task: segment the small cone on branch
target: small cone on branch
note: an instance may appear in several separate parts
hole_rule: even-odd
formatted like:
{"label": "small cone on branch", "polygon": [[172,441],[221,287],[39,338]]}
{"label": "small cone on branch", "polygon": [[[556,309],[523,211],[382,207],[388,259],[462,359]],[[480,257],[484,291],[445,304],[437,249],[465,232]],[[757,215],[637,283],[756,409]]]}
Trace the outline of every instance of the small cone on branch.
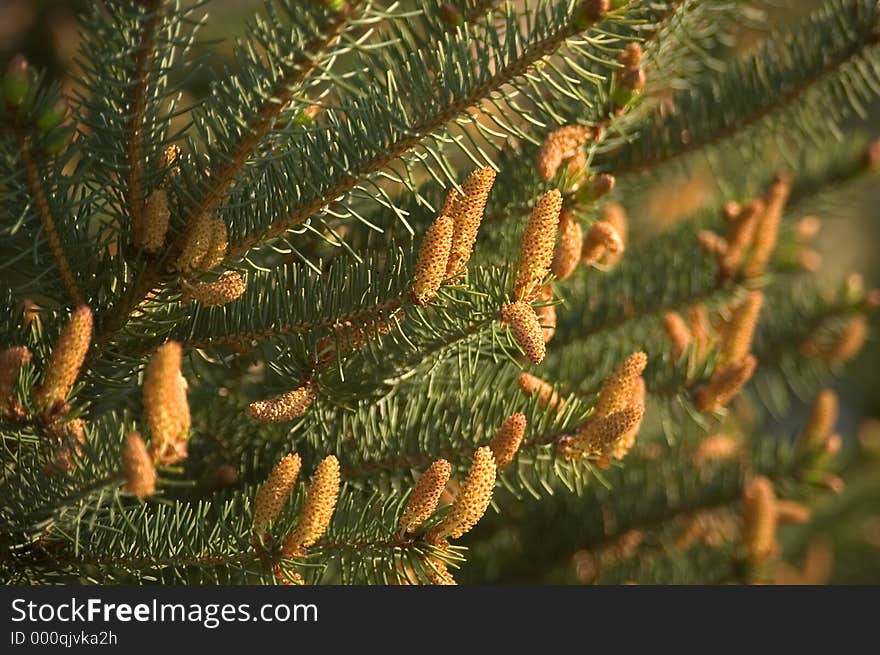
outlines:
{"label": "small cone on branch", "polygon": [[549,274],[554,252],[554,246],[559,218],[562,206],[562,197],[559,191],[555,189],[543,195],[537,202],[525,227],[521,243],[519,262],[513,296],[518,300],[530,302],[537,296],[544,278]]}
{"label": "small cone on branch", "polygon": [[624,248],[623,242],[615,227],[605,221],[597,221],[590,226],[582,246],[581,257],[584,264],[590,266],[598,262],[606,252],[613,254],[622,253]]}
{"label": "small cone on branch", "polygon": [[268,528],[278,517],[296,483],[301,466],[301,457],[295,453],[291,453],[282,458],[273,468],[269,475],[257,491],[254,502],[254,515],[252,533],[252,540],[256,543],[264,540]]}
{"label": "small cone on branch", "polygon": [[519,389],[525,394],[530,395],[537,393],[539,406],[552,409],[555,408],[560,412],[564,407],[564,403],[550,384],[538,377],[528,373],[524,372],[519,375],[518,382]]}
{"label": "small cone on branch", "polygon": [[698,408],[703,412],[712,412],[717,411],[726,406],[729,402],[741,389],[751,377],[757,365],[757,360],[753,355],[749,355],[739,362],[733,362],[717,369],[707,384],[697,391],[695,395],[695,401]]}
{"label": "small cone on branch", "polygon": [[601,388],[595,408],[595,416],[601,418],[607,417],[613,413],[618,412],[629,405],[633,397],[637,381],[644,371],[647,364],[647,356],[642,350],[630,355],[620,364],[614,370],[606,379]]}
{"label": "small cone on branch", "polygon": [[868,336],[869,326],[867,318],[862,315],[857,315],[850,318],[837,338],[830,346],[825,354],[825,358],[829,363],[840,364],[849,361],[861,350]]}
{"label": "small cone on branch", "polygon": [[184,304],[195,301],[205,306],[222,306],[240,297],[246,291],[246,284],[240,274],[234,271],[225,271],[217,281],[200,283],[185,287],[181,297]]}
{"label": "small cone on branch", "polygon": [[14,413],[17,409],[18,402],[15,396],[15,389],[21,368],[28,364],[31,359],[31,353],[27,347],[11,347],[0,352],[0,416]]}
{"label": "small cone on branch", "polygon": [[502,322],[511,328],[515,341],[530,360],[536,364],[540,363],[544,358],[546,351],[543,332],[538,317],[532,307],[524,302],[516,302],[503,305],[501,312]]}
{"label": "small cone on branch", "polygon": [[329,525],[336,507],[340,484],[340,467],[336,457],[331,455],[322,460],[312,478],[307,492],[305,502],[297,526],[284,542],[282,549],[283,557],[288,558],[300,555],[323,535]]}
{"label": "small cone on branch", "polygon": [[186,382],[181,373],[182,348],[178,342],[169,341],[158,348],[151,358],[146,370],[143,387],[143,402],[146,421],[150,432],[152,457],[157,464],[170,464],[186,457],[186,444],[190,427],[190,413],[186,395]]}
{"label": "small cone on branch", "polygon": [[750,352],[754,332],[764,299],[763,293],[759,291],[753,291],[746,296],[735,308],[729,320],[722,331],[721,346],[721,365],[740,361]]}
{"label": "small cone on branch", "polygon": [[765,477],[756,477],[747,483],[743,497],[744,539],[750,559],[754,564],[760,564],[777,552],[776,533],[778,520],[776,496],[771,481]]}
{"label": "small cone on branch", "polygon": [[454,503],[441,522],[429,531],[426,537],[428,543],[437,544],[449,538],[459,538],[473,528],[482,517],[491,500],[496,478],[496,463],[491,450],[487,445],[475,451],[473,463]]}
{"label": "small cone on branch", "polygon": [[91,309],[86,306],[80,306],[73,312],[55,344],[41,384],[35,393],[36,402],[43,410],[49,410],[55,404],[64,402],[77,377],[90,345],[92,336],[93,318]]}
{"label": "small cone on branch", "polygon": [[550,270],[557,280],[565,280],[574,272],[580,260],[583,241],[583,232],[579,222],[575,220],[572,211],[566,210],[561,212],[559,222],[559,240],[556,246]]}
{"label": "small cone on branch", "polygon": [[140,435],[133,433],[126,437],[122,451],[122,467],[125,480],[124,490],[141,498],[154,495],[157,475],[150,456]]}
{"label": "small cone on branch", "polygon": [[806,505],[800,502],[784,500],[778,500],[776,504],[777,519],[779,523],[788,523],[803,524],[809,522],[812,517],[812,510]]}
{"label": "small cone on branch", "polygon": [[170,215],[167,192],[164,188],[159,188],[150,193],[141,212],[132,226],[132,234],[134,242],[146,252],[155,253],[159,251],[164,244],[169,225]]}
{"label": "small cone on branch", "polygon": [[463,194],[452,196],[454,200],[447,199],[447,203],[454,205],[448,215],[452,218],[454,223],[450,250],[444,277],[453,277],[462,273],[472,253],[489,195],[495,180],[496,171],[488,166],[472,172],[461,185]]}
{"label": "small cone on branch", "polygon": [[451,473],[451,465],[444,459],[434,461],[431,465],[419,478],[411,493],[399,523],[400,531],[404,534],[413,532],[420,526],[436,511],[441,494],[445,488]]}
{"label": "small cone on branch", "polygon": [[282,394],[271,399],[253,402],[248,407],[248,414],[258,421],[266,423],[272,423],[288,421],[303,415],[313,403],[316,397],[316,390],[313,383],[307,383],[291,391]]}
{"label": "small cone on branch", "polygon": [[729,245],[726,239],[714,232],[709,230],[701,230],[697,236],[697,240],[700,247],[709,254],[721,260],[727,253]]}
{"label": "small cone on branch", "polygon": [[755,229],[753,244],[750,258],[745,267],[745,276],[751,278],[763,275],[776,247],[782,215],[791,189],[791,180],[786,176],[778,176],[768,192],[765,202],[765,208],[762,213]]}
{"label": "small cone on branch", "polygon": [[721,268],[724,274],[729,276],[738,269],[747,250],[753,241],[758,225],[761,220],[765,208],[762,200],[754,200],[744,207],[735,219],[730,221],[726,241],[727,247],[721,260]]}
{"label": "small cone on branch", "polygon": [[512,462],[519,448],[525,433],[527,422],[525,415],[521,412],[517,412],[506,419],[497,431],[489,446],[494,456],[497,468],[504,468]]}
{"label": "small cone on branch", "polygon": [[691,332],[684,320],[677,312],[669,312],[664,315],[663,323],[665,331],[672,345],[672,351],[675,358],[680,358],[691,342],[692,338]]}
{"label": "small cone on branch", "polygon": [[183,273],[188,273],[200,270],[200,266],[212,243],[215,232],[215,222],[206,214],[200,214],[188,228],[182,250],[177,260],[176,265],[177,270]]}
{"label": "small cone on branch", "polygon": [[596,200],[608,194],[614,189],[616,182],[616,178],[612,175],[605,173],[600,173],[590,177],[587,192],[587,197],[593,200]]}
{"label": "small cone on branch", "polygon": [[701,465],[711,461],[718,461],[732,459],[738,456],[742,452],[741,444],[736,440],[730,436],[725,434],[717,434],[708,436],[701,440],[693,455],[694,464]]}
{"label": "small cone on branch", "polygon": [[688,316],[695,346],[695,353],[698,360],[703,361],[712,345],[713,340],[711,323],[707,307],[702,302],[691,307],[688,312]]}
{"label": "small cone on branch", "polygon": [[414,280],[411,290],[411,296],[417,304],[426,305],[434,299],[444,278],[452,244],[454,224],[452,219],[447,216],[439,216],[427,230],[420,249],[415,271]]}
{"label": "small cone on branch", "polygon": [[577,460],[589,456],[598,456],[602,458],[607,458],[618,440],[629,435],[635,438],[633,431],[637,432],[643,417],[645,409],[643,404],[635,403],[620,410],[603,417],[590,418],[581,427],[576,435],[559,441],[559,451],[566,460]]}
{"label": "small cone on branch", "polygon": [[538,173],[545,182],[555,176],[562,162],[575,156],[580,148],[584,146],[587,141],[595,137],[596,131],[591,127],[576,125],[569,125],[557,129],[549,133],[545,138],[537,154],[537,163]]}
{"label": "small cone on branch", "polygon": [[832,389],[823,389],[818,394],[812,408],[811,413],[804,431],[803,436],[805,446],[810,449],[823,447],[832,434],[838,417],[839,405],[837,394]]}
{"label": "small cone on branch", "polygon": [[633,386],[633,392],[628,407],[633,408],[637,417],[634,423],[619,437],[612,444],[610,455],[618,460],[622,460],[626,456],[633,446],[640,430],[645,411],[646,393],[646,386],[643,378],[638,377]]}
{"label": "small cone on branch", "polygon": [[228,247],[228,229],[226,224],[222,219],[216,218],[211,220],[210,228],[211,232],[210,240],[206,251],[199,264],[199,269],[205,271],[210,270],[220,265],[224,260],[226,256]]}

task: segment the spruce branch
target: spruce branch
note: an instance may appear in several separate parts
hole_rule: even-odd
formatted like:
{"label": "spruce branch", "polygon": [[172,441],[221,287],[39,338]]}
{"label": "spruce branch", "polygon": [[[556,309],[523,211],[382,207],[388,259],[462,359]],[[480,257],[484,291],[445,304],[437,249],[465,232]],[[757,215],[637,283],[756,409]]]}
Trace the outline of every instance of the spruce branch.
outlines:
{"label": "spruce branch", "polygon": [[140,222],[144,204],[144,143],[145,133],[144,126],[148,88],[156,54],[155,44],[157,29],[162,19],[161,9],[164,0],[148,0],[145,4],[145,15],[143,22],[140,44],[136,55],[135,78],[131,93],[132,103],[131,116],[128,132],[128,157],[127,202],[132,225]]}
{"label": "spruce branch", "polygon": [[64,250],[49,203],[31,146],[29,137],[19,128],[15,132],[30,194],[33,200],[51,252],[61,277],[64,286],[74,305],[78,306],[86,304],[86,299],[79,287],[74,274]]}

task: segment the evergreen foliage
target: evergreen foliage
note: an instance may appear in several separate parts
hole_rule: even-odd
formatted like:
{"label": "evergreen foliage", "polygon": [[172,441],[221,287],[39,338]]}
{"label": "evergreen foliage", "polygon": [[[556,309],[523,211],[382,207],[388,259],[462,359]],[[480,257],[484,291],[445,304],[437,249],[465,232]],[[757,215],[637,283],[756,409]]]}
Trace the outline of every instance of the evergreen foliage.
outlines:
{"label": "evergreen foliage", "polygon": [[[442,584],[453,582],[708,583],[790,580],[775,532],[787,500],[812,506],[841,486],[840,436],[784,421],[793,405],[809,401],[860,350],[880,296],[854,276],[838,282],[818,275],[802,204],[876,174],[880,153],[866,122],[880,87],[880,3],[876,0],[826,0],[797,22],[762,31],[751,52],[735,52],[736,33],[761,24],[760,3],[731,0],[537,0],[533,2],[333,0],[268,0],[236,40],[234,62],[191,107],[180,102],[194,72],[208,70],[213,45],[199,40],[210,2],[98,2],[82,19],[81,86],[63,102],[60,87],[16,57],[4,73],[0,144],[0,579],[7,583]],[[634,211],[653,191],[676,184],[699,165],[709,167],[718,183],[680,222],[660,229]],[[551,272],[559,209],[576,225],[582,262],[559,280]],[[736,313],[750,297],[761,299],[757,324]],[[88,306],[95,327],[64,328]],[[753,500],[765,477],[773,485],[773,502]],[[536,392],[523,390],[523,372],[547,383]],[[526,419],[524,434],[504,423],[519,412]]]}

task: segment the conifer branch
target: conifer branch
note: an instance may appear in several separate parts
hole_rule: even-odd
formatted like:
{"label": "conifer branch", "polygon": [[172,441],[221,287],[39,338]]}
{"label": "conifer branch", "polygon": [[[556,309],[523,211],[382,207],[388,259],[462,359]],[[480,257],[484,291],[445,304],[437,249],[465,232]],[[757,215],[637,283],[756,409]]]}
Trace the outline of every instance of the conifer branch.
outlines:
{"label": "conifer branch", "polygon": [[266,240],[280,236],[290,229],[302,224],[324,207],[351,191],[363,180],[384,169],[452,120],[510,81],[524,74],[538,61],[558,50],[566,41],[580,33],[575,26],[570,24],[541,40],[526,47],[520,57],[507,66],[497,70],[487,80],[438,110],[435,114],[411,126],[406,133],[369,159],[350,169],[327,189],[321,191],[310,201],[287,214],[274,220],[262,233],[247,235],[230,244],[226,260],[234,260]]}
{"label": "conifer branch", "polygon": [[802,99],[805,93],[837,74],[842,68],[862,55],[870,48],[880,42],[880,34],[875,26],[867,25],[865,30],[854,35],[854,39],[845,49],[826,60],[821,67],[813,71],[781,94],[770,97],[766,103],[760,105],[745,115],[697,138],[684,139],[673,149],[657,149],[655,155],[646,154],[622,164],[615,163],[614,155],[621,150],[615,150],[597,158],[597,165],[606,167],[619,177],[638,175],[695,152],[710,148],[731,138],[760,123],[769,116]]}
{"label": "conifer branch", "polygon": [[29,137],[20,130],[16,130],[16,134],[30,194],[36,206],[36,210],[44,230],[50,251],[55,261],[63,283],[74,305],[78,306],[86,303],[85,297],[79,288],[63,247],[31,147]]}
{"label": "conifer branch", "polygon": [[132,89],[132,107],[128,133],[128,173],[127,196],[130,219],[133,225],[140,222],[144,204],[144,124],[146,108],[146,98],[156,51],[155,46],[156,33],[161,20],[161,9],[163,0],[149,0],[145,5],[146,15],[143,22],[141,44],[136,56],[135,79]]}

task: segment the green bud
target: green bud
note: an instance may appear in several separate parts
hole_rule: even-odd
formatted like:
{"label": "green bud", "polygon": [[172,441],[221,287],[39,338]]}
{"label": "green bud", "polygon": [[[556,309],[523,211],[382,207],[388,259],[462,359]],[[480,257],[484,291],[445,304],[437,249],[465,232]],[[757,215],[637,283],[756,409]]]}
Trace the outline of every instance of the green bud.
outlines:
{"label": "green bud", "polygon": [[44,132],[48,132],[62,123],[67,115],[67,103],[64,98],[60,98],[51,107],[44,110],[37,119],[36,123],[38,128]]}
{"label": "green bud", "polygon": [[8,65],[4,76],[3,85],[3,91],[4,99],[13,107],[17,107],[21,105],[27,97],[31,84],[29,66],[27,60],[20,54],[14,57]]}
{"label": "green bud", "polygon": [[73,133],[73,126],[62,126],[48,133],[46,139],[43,143],[43,148],[45,152],[51,155],[57,155],[64,151],[69,143]]}

